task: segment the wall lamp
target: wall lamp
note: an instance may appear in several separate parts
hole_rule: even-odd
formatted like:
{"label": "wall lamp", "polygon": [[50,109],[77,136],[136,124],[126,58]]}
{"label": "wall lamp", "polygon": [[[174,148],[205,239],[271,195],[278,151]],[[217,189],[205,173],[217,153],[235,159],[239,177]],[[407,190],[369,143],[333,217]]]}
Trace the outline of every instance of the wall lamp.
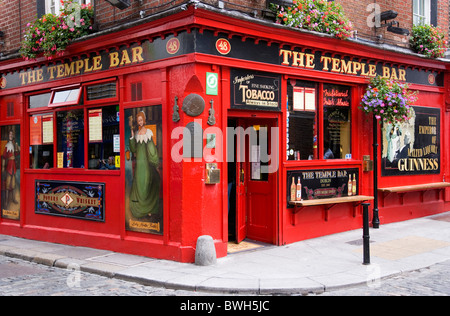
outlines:
{"label": "wall lamp", "polygon": [[108,2],[115,7],[116,7],[121,10],[128,8],[131,5],[130,0],[105,0]]}
{"label": "wall lamp", "polygon": [[[402,35],[408,36],[410,33],[408,29],[397,27],[395,27],[391,25],[387,27],[387,31],[397,34]],[[397,23],[398,25],[398,22]]]}
{"label": "wall lamp", "polygon": [[[386,21],[394,19],[396,18],[398,14],[395,10],[389,10],[387,11],[382,12],[375,18],[376,22],[378,19],[380,22],[384,22],[384,24],[382,24],[377,28],[386,27],[387,27],[387,31],[397,34],[402,35],[409,35],[410,33],[408,29],[400,28],[399,26],[399,22],[395,21],[396,20],[389,22]],[[396,26],[393,25],[398,25]]]}

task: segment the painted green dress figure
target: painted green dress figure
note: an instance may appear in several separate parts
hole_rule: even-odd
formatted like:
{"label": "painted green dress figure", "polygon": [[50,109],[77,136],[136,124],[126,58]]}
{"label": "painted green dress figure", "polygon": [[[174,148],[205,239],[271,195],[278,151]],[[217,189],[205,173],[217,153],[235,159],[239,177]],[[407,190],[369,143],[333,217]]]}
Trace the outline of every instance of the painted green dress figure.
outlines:
{"label": "painted green dress figure", "polygon": [[134,170],[133,181],[130,193],[130,208],[131,212],[135,218],[141,218],[155,214],[159,211],[160,179],[157,169],[159,164],[159,159],[157,149],[152,139],[153,135],[152,131],[145,127],[145,115],[142,111],[137,114],[137,122],[140,130],[135,134],[131,128],[131,137],[129,143],[131,152],[136,156],[136,162]]}

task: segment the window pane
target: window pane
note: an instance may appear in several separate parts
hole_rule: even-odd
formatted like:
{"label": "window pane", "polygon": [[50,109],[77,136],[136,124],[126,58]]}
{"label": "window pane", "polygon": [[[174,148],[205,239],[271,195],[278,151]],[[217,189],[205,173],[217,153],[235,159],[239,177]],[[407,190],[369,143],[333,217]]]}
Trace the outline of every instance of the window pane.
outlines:
{"label": "window pane", "polygon": [[56,91],[53,98],[52,103],[74,102],[78,101],[79,94],[81,90],[80,88],[76,88],[76,89],[57,91]]}
{"label": "window pane", "polygon": [[46,93],[42,94],[29,96],[29,108],[33,108],[46,107],[48,106],[51,95],[51,93]]}
{"label": "window pane", "polygon": [[346,158],[346,155],[351,155],[351,137],[350,133],[351,129],[351,108],[350,104],[351,102],[350,87],[346,86],[338,85],[324,84],[323,89],[323,99],[324,105],[323,109],[324,129],[324,159],[342,159]]}
{"label": "window pane", "polygon": [[116,96],[116,82],[111,82],[107,83],[89,86],[87,88],[87,100],[96,100],[110,98],[115,98]]}
{"label": "window pane", "polygon": [[80,108],[79,110],[63,111],[57,113],[57,168],[84,168],[84,111]]}
{"label": "window pane", "polygon": [[315,83],[300,81],[290,79],[288,86],[287,138],[287,160],[297,160],[318,159],[317,136],[317,88]]}
{"label": "window pane", "polygon": [[119,107],[114,105],[115,106],[111,106],[88,110],[89,120],[89,143],[88,147],[89,161],[88,169],[93,169],[112,170],[120,168],[120,163],[116,165],[115,161],[120,155],[120,145],[119,122],[118,115]]}
{"label": "window pane", "polygon": [[46,169],[54,167],[53,166],[53,114],[41,114],[37,115],[30,116],[30,168],[37,169]]}

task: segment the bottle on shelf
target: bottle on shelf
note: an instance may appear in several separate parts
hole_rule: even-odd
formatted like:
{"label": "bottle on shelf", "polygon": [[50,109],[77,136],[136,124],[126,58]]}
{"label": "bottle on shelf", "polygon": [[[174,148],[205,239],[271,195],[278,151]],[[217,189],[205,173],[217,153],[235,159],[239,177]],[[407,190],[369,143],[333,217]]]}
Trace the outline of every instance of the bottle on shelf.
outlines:
{"label": "bottle on shelf", "polygon": [[351,174],[349,174],[348,183],[348,196],[351,196],[353,191],[352,181]]}
{"label": "bottle on shelf", "polygon": [[355,174],[353,174],[352,189],[352,195],[356,195],[357,187],[356,183],[356,179]]}
{"label": "bottle on shelf", "polygon": [[296,201],[296,186],[295,181],[293,176],[292,178],[291,191],[290,200],[292,201]]}
{"label": "bottle on shelf", "polygon": [[296,189],[296,199],[297,201],[301,201],[302,200],[301,193],[302,193],[301,190],[301,186],[300,177],[298,177],[298,181]]}

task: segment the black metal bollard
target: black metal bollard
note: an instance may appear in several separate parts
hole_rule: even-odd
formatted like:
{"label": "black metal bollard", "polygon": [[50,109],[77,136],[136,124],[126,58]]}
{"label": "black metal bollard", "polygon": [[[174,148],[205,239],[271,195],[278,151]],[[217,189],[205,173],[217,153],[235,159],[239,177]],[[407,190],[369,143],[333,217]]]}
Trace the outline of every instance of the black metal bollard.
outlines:
{"label": "black metal bollard", "polygon": [[370,264],[370,249],[369,242],[370,238],[369,229],[369,207],[370,203],[362,203],[363,209],[363,264],[368,265]]}

